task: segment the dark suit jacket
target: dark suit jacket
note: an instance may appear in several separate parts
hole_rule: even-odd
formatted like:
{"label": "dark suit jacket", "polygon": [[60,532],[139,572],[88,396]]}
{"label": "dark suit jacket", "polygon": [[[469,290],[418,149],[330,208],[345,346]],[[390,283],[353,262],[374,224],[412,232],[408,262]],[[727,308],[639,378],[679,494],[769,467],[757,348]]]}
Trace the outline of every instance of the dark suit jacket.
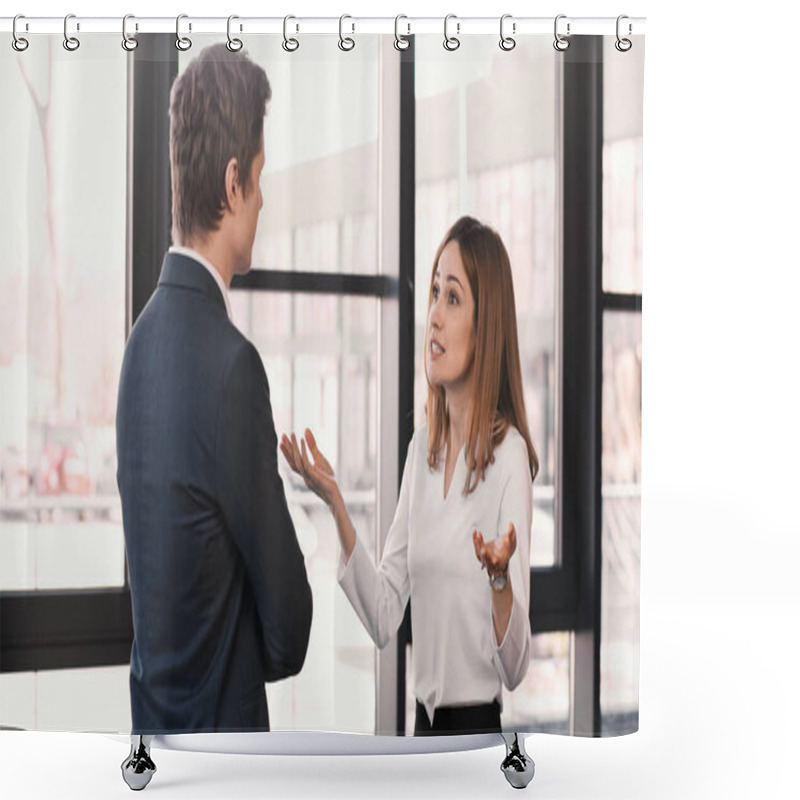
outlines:
{"label": "dark suit jacket", "polygon": [[270,730],[264,683],[299,673],[305,659],[312,615],[311,591],[278,470],[277,446],[267,378],[259,353],[228,319],[222,293],[203,265],[181,254],[166,254],[158,286],[134,326],[126,346],[121,373],[117,413],[118,477],[134,619],[130,680],[133,733]]}

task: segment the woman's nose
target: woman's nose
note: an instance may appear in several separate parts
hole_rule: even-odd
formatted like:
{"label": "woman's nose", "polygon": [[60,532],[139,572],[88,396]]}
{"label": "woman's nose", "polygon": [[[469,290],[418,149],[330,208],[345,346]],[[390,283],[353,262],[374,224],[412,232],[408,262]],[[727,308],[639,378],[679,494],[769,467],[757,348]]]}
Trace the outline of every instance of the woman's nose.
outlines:
{"label": "woman's nose", "polygon": [[434,300],[431,307],[430,314],[430,323],[431,327],[440,328],[441,326],[441,321],[440,317],[439,304],[437,300]]}

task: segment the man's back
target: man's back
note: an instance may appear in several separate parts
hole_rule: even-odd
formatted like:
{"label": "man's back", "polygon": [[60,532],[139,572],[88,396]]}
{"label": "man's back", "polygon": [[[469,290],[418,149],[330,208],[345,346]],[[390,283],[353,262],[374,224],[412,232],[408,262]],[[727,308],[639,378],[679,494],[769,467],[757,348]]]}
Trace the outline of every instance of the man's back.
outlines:
{"label": "man's back", "polygon": [[202,265],[182,255],[167,254],[158,287],[130,335],[122,367],[117,416],[118,475],[133,603],[135,636],[131,662],[131,696],[134,732],[269,729],[263,682],[298,673],[304,661],[311,621],[311,593],[277,469],[277,446],[266,378],[258,353],[228,319],[220,290]]}

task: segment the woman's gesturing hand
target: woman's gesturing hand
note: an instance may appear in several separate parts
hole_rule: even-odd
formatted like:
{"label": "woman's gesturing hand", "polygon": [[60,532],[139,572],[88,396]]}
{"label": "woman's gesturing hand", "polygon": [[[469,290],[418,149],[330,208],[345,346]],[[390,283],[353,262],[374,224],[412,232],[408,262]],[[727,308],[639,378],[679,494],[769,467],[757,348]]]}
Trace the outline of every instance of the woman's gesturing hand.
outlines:
{"label": "woman's gesturing hand", "polygon": [[[318,448],[314,437],[310,429],[305,429],[305,439],[301,439],[299,446],[294,432],[289,440],[285,433],[281,438],[280,449],[292,469],[302,477],[307,487],[320,497],[328,506],[332,505],[338,493],[338,487],[332,467]],[[309,457],[306,447],[307,441],[313,462]]]}
{"label": "woman's gesturing hand", "polygon": [[476,530],[473,530],[473,540],[476,556],[481,565],[487,569],[490,575],[506,569],[510,559],[516,548],[516,533],[513,523],[509,523],[508,532],[485,544],[482,534]]}

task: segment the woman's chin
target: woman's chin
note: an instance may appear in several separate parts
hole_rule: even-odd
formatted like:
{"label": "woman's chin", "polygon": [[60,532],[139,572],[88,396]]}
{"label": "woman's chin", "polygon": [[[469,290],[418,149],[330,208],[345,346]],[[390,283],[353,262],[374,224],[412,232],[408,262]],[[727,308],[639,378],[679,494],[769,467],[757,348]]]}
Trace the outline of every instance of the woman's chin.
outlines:
{"label": "woman's chin", "polygon": [[445,387],[442,381],[440,376],[435,369],[429,369],[426,374],[427,380],[429,385],[434,389],[441,389]]}

